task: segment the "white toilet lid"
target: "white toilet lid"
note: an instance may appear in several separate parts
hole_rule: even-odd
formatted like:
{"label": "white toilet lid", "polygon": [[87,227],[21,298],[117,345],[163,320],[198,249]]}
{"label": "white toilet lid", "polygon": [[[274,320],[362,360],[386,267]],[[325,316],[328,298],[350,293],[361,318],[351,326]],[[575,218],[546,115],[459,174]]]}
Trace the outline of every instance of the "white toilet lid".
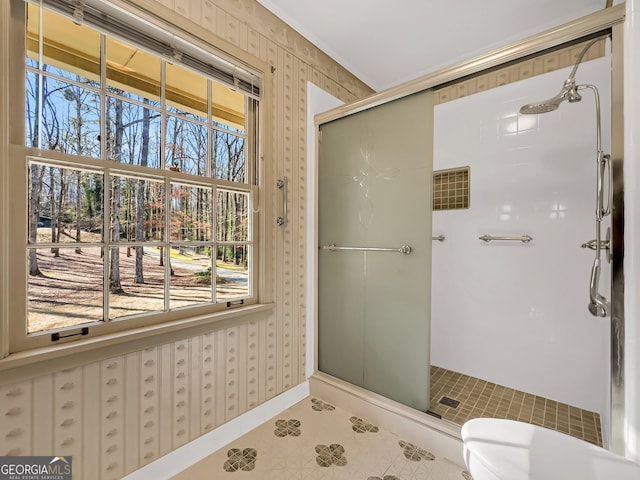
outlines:
{"label": "white toilet lid", "polygon": [[469,420],[462,428],[465,460],[473,476],[474,467],[487,473],[486,478],[494,478],[502,480],[566,480],[570,479],[591,480],[640,480],[640,466],[608,451],[589,443],[559,432],[525,423],[509,420],[484,418]]}

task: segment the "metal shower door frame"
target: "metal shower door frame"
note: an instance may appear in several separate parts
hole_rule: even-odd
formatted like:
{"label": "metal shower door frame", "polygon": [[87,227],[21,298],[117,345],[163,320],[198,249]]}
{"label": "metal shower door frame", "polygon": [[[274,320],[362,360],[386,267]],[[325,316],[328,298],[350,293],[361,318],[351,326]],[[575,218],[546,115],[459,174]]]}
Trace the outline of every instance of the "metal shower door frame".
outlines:
{"label": "metal shower door frame", "polygon": [[339,107],[316,116],[315,126],[428,89],[455,82],[465,77],[500,67],[543,52],[610,32],[612,37],[612,101],[611,172],[613,179],[612,230],[611,238],[611,364],[609,450],[624,456],[626,452],[625,424],[626,420],[625,391],[625,299],[624,292],[625,284],[623,267],[624,257],[624,185],[623,176],[624,140],[623,97],[623,56],[625,3],[608,7],[576,20],[520,40],[491,52],[445,68],[350,104]]}
{"label": "metal shower door frame", "polygon": [[624,260],[624,209],[624,131],[623,60],[623,51],[624,29],[623,23],[612,26],[612,60],[611,107],[612,111],[611,122],[611,171],[613,187],[612,200],[611,238],[610,242],[611,256],[611,323],[610,328],[611,372],[610,413],[610,436],[609,449],[614,452],[623,456],[626,454],[626,440],[625,429],[626,419],[625,386],[625,282],[623,266]]}

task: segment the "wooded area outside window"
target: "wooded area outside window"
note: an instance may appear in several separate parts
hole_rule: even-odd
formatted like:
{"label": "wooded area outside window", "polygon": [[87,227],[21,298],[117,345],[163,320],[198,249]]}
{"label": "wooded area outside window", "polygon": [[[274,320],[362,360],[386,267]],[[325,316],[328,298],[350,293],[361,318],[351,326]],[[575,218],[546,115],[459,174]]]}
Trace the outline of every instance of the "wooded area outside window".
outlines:
{"label": "wooded area outside window", "polygon": [[252,202],[256,194],[257,94],[217,82],[215,73],[209,76],[182,64],[178,51],[170,59],[86,24],[51,10],[41,3],[25,3],[25,143],[27,153],[24,164],[27,205],[26,249],[24,346],[39,344],[76,332],[98,334],[206,313],[256,301],[254,224],[258,214]]}

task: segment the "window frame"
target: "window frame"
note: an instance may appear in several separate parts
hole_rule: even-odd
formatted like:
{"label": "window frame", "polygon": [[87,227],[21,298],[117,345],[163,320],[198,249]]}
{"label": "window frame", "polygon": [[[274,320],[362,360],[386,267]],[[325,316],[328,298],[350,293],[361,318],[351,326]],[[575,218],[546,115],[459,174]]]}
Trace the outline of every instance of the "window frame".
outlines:
{"label": "window frame", "polygon": [[[254,251],[248,281],[253,290],[242,302],[214,303],[171,310],[150,315],[127,317],[120,320],[70,327],[68,333],[73,334],[84,326],[90,326],[88,335],[67,337],[53,343],[50,331],[27,335],[27,292],[28,274],[26,265],[26,252],[30,247],[24,243],[28,236],[28,188],[27,167],[29,157],[45,163],[48,158],[59,164],[78,162],[97,170],[134,175],[141,173],[140,167],[102,159],[74,156],[71,162],[68,155],[56,151],[40,150],[25,146],[25,117],[24,100],[26,96],[25,78],[26,70],[25,18],[26,4],[23,0],[11,0],[9,9],[11,13],[11,28],[9,34],[12,44],[9,54],[10,73],[6,75],[14,93],[8,101],[11,118],[23,121],[12,121],[7,160],[3,166],[8,171],[7,182],[9,197],[23,199],[11,205],[7,223],[13,225],[6,234],[9,251],[23,251],[25,255],[11,255],[7,261],[9,278],[14,279],[7,283],[7,295],[12,301],[0,325],[3,341],[0,350],[0,358],[12,353],[38,354],[38,350],[51,351],[51,347],[76,345],[78,351],[86,351],[86,345],[100,343],[110,344],[130,341],[137,342],[150,335],[184,333],[194,328],[201,330],[205,325],[272,307],[261,303],[272,296],[264,291],[263,255],[264,247],[260,240],[263,236],[264,223],[260,218],[265,215],[260,206],[260,193],[263,181],[260,169],[264,127],[265,93],[264,83],[259,108],[247,108],[245,157],[253,159],[247,172],[248,182],[240,189],[237,183],[206,177],[206,185],[214,185],[213,193],[218,186],[226,190],[247,192],[253,199],[254,207],[248,209],[253,232],[247,246]],[[168,184],[183,181],[191,185],[196,183],[193,176],[160,168],[150,174],[150,170],[141,171],[146,176],[154,176]],[[202,42],[166,23],[160,27],[174,31],[186,41]],[[267,67],[251,57],[251,70],[262,76]],[[209,43],[210,50],[216,56],[219,47]],[[256,107],[258,102],[244,100],[246,104]],[[109,239],[103,238],[104,248],[109,248]],[[127,243],[115,243],[110,246],[127,247]],[[167,245],[171,245],[170,233],[166,233]],[[0,359],[0,371],[6,362]],[[102,121],[107,117],[104,110],[101,115]],[[132,8],[128,14],[137,15]],[[105,238],[109,232],[103,229]],[[210,240],[218,244],[216,237]],[[108,225],[107,219],[102,225]]]}

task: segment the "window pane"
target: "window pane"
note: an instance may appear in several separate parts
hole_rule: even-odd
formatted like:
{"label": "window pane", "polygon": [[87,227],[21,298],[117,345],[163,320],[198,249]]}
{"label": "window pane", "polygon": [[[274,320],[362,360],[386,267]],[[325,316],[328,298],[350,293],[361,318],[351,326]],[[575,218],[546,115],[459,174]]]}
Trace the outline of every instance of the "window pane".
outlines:
{"label": "window pane", "polygon": [[212,116],[215,125],[225,129],[237,133],[243,133],[245,130],[245,103],[246,99],[245,95],[240,92],[218,83],[212,81]]}
{"label": "window pane", "polygon": [[59,152],[48,156],[27,150],[26,197],[27,233],[25,254],[28,266],[27,289],[27,332],[32,333],[75,327],[105,320],[151,315],[147,321],[156,322],[156,313],[249,297],[252,293],[248,275],[252,268],[251,207],[246,151],[253,153],[253,130],[247,131],[247,114],[253,106],[244,94],[158,55],[149,53],[52,12],[37,2],[27,2],[25,94],[25,146]]}
{"label": "window pane", "polygon": [[28,320],[27,329],[29,333],[80,325],[103,320],[103,271],[102,248],[84,247],[80,251],[72,248],[46,249],[31,249],[27,251],[28,272]]}
{"label": "window pane", "polygon": [[156,168],[160,167],[161,114],[156,110],[148,107],[149,103],[145,100],[142,105],[131,103],[118,98],[107,96],[107,121],[106,125],[107,145],[107,158],[122,163]]}
{"label": "window pane", "polygon": [[39,36],[40,28],[39,7],[28,2],[26,12],[27,17],[26,20],[26,46],[27,50],[26,61],[27,66],[38,67],[39,49]]}
{"label": "window pane", "polygon": [[[100,75],[100,34],[96,31],[84,26],[75,23],[65,17],[56,14],[43,8],[42,14],[43,52],[43,69],[50,73],[96,86],[99,85]],[[28,17],[27,48],[28,56],[37,60],[38,48],[38,8],[29,4]]]}
{"label": "window pane", "polygon": [[[100,157],[100,104],[99,95],[93,91],[80,86],[43,76],[41,89],[42,94],[40,138],[41,144],[40,148],[59,151],[71,154],[95,157]],[[38,87],[35,74],[29,81],[33,81],[32,85],[27,85],[27,111],[37,112]],[[32,134],[36,132],[38,127],[34,125],[30,130]],[[29,119],[34,123],[37,117]],[[28,140],[30,147],[33,143]]]}
{"label": "window pane", "polygon": [[245,138],[214,129],[212,133],[212,157],[214,161],[212,174],[214,178],[245,183],[246,179],[245,148]]}
{"label": "window pane", "polygon": [[245,242],[249,240],[249,223],[248,219],[249,205],[249,198],[248,194],[223,190],[218,190],[217,195],[216,217],[217,221],[217,240],[220,242]]}
{"label": "window pane", "polygon": [[140,101],[148,99],[151,104],[159,105],[160,97],[161,59],[135,47],[111,38],[107,36],[106,43],[107,85],[111,93],[116,93]]}
{"label": "window pane", "polygon": [[211,274],[212,270],[211,246],[194,246],[182,245],[171,249],[171,268],[172,274],[171,278],[170,301],[171,308],[176,308],[195,305],[213,301]]}
{"label": "window pane", "polygon": [[216,265],[216,298],[217,302],[227,301],[237,298],[248,297],[250,292],[248,279],[249,277],[250,251],[248,245],[227,245],[225,246],[218,246]]}
{"label": "window pane", "polygon": [[26,135],[25,142],[25,146],[30,147],[39,148],[39,126],[38,121],[40,117],[39,113],[38,94],[40,88],[38,84],[39,75],[29,71],[27,71],[25,88],[26,92],[25,131]]}
{"label": "window pane", "polygon": [[141,178],[113,175],[111,185],[111,196],[112,200],[111,213],[111,223],[112,241],[135,242],[159,241],[163,240],[165,219],[164,192],[164,182]]}
{"label": "window pane", "polygon": [[168,107],[170,112],[181,114],[185,118],[196,119],[206,123],[208,114],[207,103],[207,79],[203,76],[181,67],[177,65],[166,63],[166,98]]}
{"label": "window pane", "polygon": [[176,241],[210,241],[212,237],[212,190],[209,188],[179,184],[172,184],[171,199],[171,240]]}
{"label": "window pane", "polygon": [[162,249],[153,249],[146,247],[122,247],[111,249],[109,272],[109,318],[113,319],[135,315],[164,311],[164,289],[165,269]]}
{"label": "window pane", "polygon": [[103,174],[75,169],[50,166],[30,162],[28,174],[29,188],[28,222],[29,226],[29,243],[45,242],[49,243],[92,242],[102,242],[103,188]]}
{"label": "window pane", "polygon": [[166,138],[166,165],[172,170],[203,176],[207,174],[207,128],[203,125],[188,121],[184,118],[171,115],[167,115]]}

